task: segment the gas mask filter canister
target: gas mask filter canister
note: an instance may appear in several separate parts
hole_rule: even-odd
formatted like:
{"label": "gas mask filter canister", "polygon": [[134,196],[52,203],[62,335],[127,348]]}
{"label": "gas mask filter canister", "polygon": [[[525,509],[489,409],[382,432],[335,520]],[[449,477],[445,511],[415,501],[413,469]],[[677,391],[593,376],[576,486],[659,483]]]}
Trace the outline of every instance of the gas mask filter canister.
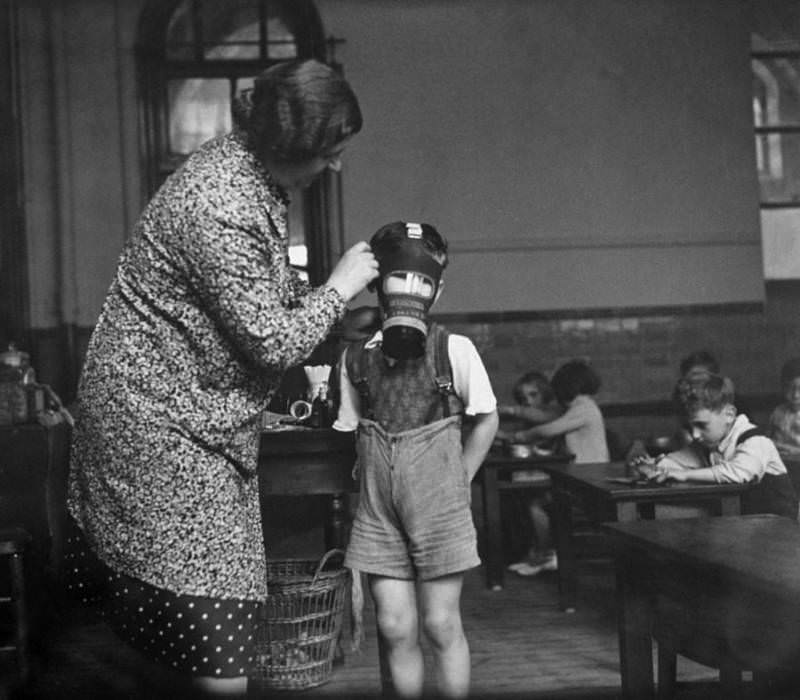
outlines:
{"label": "gas mask filter canister", "polygon": [[432,257],[423,244],[422,224],[406,223],[406,234],[397,247],[379,258],[379,297],[384,311],[382,348],[385,356],[398,360],[413,359],[424,355],[428,329],[428,312],[435,300],[444,266]]}

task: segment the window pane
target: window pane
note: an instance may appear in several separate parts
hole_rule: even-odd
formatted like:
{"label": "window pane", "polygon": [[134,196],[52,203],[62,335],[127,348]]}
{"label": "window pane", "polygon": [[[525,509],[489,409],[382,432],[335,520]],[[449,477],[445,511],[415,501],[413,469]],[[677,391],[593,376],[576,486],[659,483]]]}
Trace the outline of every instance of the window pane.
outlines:
{"label": "window pane", "polygon": [[756,134],[756,153],[759,170],[759,177],[762,203],[796,203],[800,206],[800,133],[770,133],[768,134]]}
{"label": "window pane", "polygon": [[752,50],[757,51],[800,51],[800,4],[794,0],[765,0],[754,4],[753,18],[755,23],[755,28],[752,35]]}
{"label": "window pane", "polygon": [[754,83],[753,87],[754,103],[754,122],[756,126],[800,126],[800,57],[795,58],[785,58],[753,59],[752,64]]}
{"label": "window pane", "polygon": [[244,77],[242,78],[237,78],[235,82],[235,94],[239,95],[238,94],[244,90],[253,89],[255,81],[255,77]]}
{"label": "window pane", "polygon": [[171,80],[168,84],[169,116],[169,133],[170,153],[175,154],[187,155],[208,139],[229,131],[231,127],[230,84],[227,79],[215,79],[194,78],[183,80]]}
{"label": "window pane", "polygon": [[171,17],[167,31],[166,46],[166,51],[168,59],[183,60],[191,60],[194,55],[193,48],[195,41],[192,7],[192,0],[184,0],[175,10]]}
{"label": "window pane", "polygon": [[272,59],[291,59],[297,57],[297,50],[295,38],[289,30],[282,19],[277,16],[270,16],[268,19],[267,32],[268,30],[268,57]]}
{"label": "window pane", "polygon": [[[308,263],[308,255],[304,225],[304,220],[303,201],[302,197],[293,197],[289,204],[287,221],[289,236],[289,253],[290,263],[298,268],[307,269]],[[307,281],[308,277],[306,272],[303,276]]]}
{"label": "window pane", "polygon": [[228,58],[251,59],[260,59],[260,42],[259,2],[252,0],[228,0],[224,2],[206,0],[202,6],[202,17],[204,52],[205,57],[211,59]]}
{"label": "window pane", "polygon": [[761,209],[761,220],[765,279],[800,279],[800,208],[788,208],[786,209]]}

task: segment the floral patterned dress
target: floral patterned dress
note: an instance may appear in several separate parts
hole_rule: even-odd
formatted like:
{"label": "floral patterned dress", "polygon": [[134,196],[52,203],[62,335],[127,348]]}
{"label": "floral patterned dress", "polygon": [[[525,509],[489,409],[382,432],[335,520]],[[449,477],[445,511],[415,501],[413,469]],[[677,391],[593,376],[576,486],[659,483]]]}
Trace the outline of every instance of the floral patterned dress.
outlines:
{"label": "floral patterned dress", "polygon": [[226,599],[262,600],[266,594],[265,557],[256,473],[258,420],[285,369],[305,359],[345,311],[344,299],[327,285],[312,289],[289,267],[285,194],[247,149],[244,136],[235,132],[204,144],[167,180],[145,210],[123,254],[88,349],[78,392],[78,417],[73,440],[68,506],[91,548],[111,569],[175,593]]}

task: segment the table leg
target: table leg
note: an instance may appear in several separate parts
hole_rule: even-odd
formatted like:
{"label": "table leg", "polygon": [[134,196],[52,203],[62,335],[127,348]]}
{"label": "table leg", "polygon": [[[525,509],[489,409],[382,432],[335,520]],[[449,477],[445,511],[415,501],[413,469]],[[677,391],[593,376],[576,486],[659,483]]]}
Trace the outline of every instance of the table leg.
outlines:
{"label": "table leg", "polygon": [[642,589],[631,559],[626,554],[618,554],[616,560],[616,575],[618,627],[622,697],[626,700],[650,700],[654,695],[652,652],[652,643],[650,633],[650,623],[651,613],[648,594]]}
{"label": "table leg", "polygon": [[480,470],[481,488],[483,504],[483,508],[485,543],[485,566],[487,587],[493,590],[501,590],[504,582],[503,559],[502,554],[503,550],[499,491],[497,470],[483,466]]}
{"label": "table leg", "polygon": [[720,498],[721,514],[722,516],[733,515],[739,515],[741,510],[741,499],[739,495],[733,495],[729,496],[724,496]]}
{"label": "table leg", "polygon": [[328,512],[324,528],[324,537],[326,550],[337,548],[342,549],[346,549],[348,538],[349,517],[348,508],[348,494],[344,493],[331,495],[328,505]]}
{"label": "table leg", "polygon": [[554,522],[555,538],[558,560],[558,578],[559,604],[562,611],[567,612],[574,612],[576,603],[576,560],[572,535],[573,531],[572,506],[569,493],[556,487],[553,491],[554,503]]}

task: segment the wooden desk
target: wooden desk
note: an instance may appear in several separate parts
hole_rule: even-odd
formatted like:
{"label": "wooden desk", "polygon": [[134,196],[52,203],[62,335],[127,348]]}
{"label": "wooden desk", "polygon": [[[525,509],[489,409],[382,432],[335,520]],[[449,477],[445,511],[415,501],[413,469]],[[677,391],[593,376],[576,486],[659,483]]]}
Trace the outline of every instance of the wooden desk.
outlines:
{"label": "wooden desk", "polygon": [[718,502],[721,515],[738,515],[740,511],[740,496],[749,486],[741,484],[708,484],[671,482],[664,484],[631,485],[616,483],[608,479],[626,477],[627,468],[624,462],[576,464],[545,464],[541,467],[549,474],[552,482],[555,505],[554,524],[558,561],[559,604],[562,610],[571,611],[575,609],[576,589],[576,565],[573,535],[572,500],[577,499],[585,510],[589,520],[595,523],[606,521],[632,521],[641,518],[655,518],[655,505],[659,503],[674,503],[685,504],[707,502]]}
{"label": "wooden desk", "polygon": [[777,667],[796,668],[800,657],[800,554],[800,528],[795,521],[770,515],[665,520],[605,525],[603,529],[611,534],[616,550],[620,663],[623,696],[632,700],[652,698],[654,693],[651,630],[654,602],[659,595],[682,605],[704,599],[725,613],[719,616],[720,633],[728,638],[731,645],[741,647],[744,655],[755,654],[768,659]]}
{"label": "wooden desk", "polygon": [[502,537],[500,492],[505,489],[526,489],[546,491],[552,486],[549,478],[528,482],[514,482],[510,480],[514,472],[537,469],[542,470],[545,464],[563,464],[572,460],[573,455],[556,455],[545,457],[535,455],[525,458],[510,457],[501,451],[492,450],[484,461],[476,476],[481,490],[483,510],[483,527],[485,548],[484,559],[487,587],[492,590],[502,590],[504,580],[503,541]]}
{"label": "wooden desk", "polygon": [[0,427],[0,525],[7,526],[17,525],[26,528],[33,537],[32,551],[34,563],[33,569],[54,578],[59,575],[64,544],[70,429],[66,423],[62,422],[47,426],[34,423]]}
{"label": "wooden desk", "polygon": [[297,428],[266,430],[261,433],[258,463],[259,493],[261,500],[273,496],[295,496],[326,495],[330,497],[325,532],[325,549],[345,548],[347,527],[347,493],[358,491],[358,484],[352,477],[355,455],[354,433],[336,431],[332,429]]}

